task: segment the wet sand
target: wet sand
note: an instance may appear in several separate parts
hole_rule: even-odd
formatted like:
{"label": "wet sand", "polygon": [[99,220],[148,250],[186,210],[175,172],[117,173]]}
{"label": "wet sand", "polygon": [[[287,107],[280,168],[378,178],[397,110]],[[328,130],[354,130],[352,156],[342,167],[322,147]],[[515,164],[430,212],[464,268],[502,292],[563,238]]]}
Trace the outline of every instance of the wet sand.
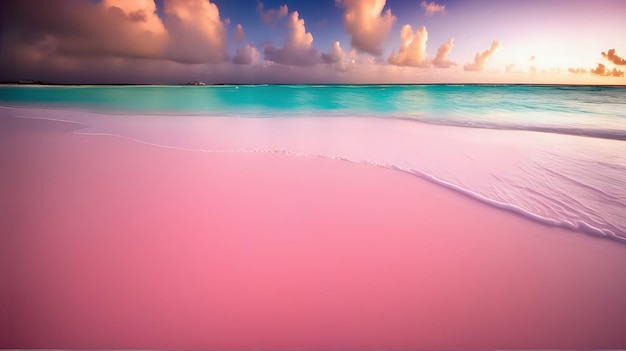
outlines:
{"label": "wet sand", "polygon": [[110,136],[73,135],[74,124],[0,116],[0,205],[1,210],[0,263],[0,300],[0,320],[0,348],[248,349],[351,349],[358,350],[448,348],[618,348],[626,346],[626,245],[532,222],[517,215],[499,210],[409,174],[368,165],[310,157],[254,153],[209,153],[160,148]]}

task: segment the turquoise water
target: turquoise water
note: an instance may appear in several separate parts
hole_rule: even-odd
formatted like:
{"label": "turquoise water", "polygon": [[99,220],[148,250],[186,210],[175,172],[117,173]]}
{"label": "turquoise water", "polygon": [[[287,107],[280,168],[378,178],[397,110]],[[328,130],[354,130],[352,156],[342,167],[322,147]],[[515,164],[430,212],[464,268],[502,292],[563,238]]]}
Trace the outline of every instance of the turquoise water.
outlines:
{"label": "turquoise water", "polygon": [[0,94],[0,115],[73,121],[85,125],[77,133],[116,135],[159,146],[218,152],[276,152],[307,156],[317,156],[375,165],[413,174],[470,196],[480,201],[544,223],[626,242],[626,88],[579,86],[382,85],[253,85],[247,86],[147,86],[109,87],[1,86]]}
{"label": "turquoise water", "polygon": [[0,101],[4,104],[33,105],[128,111],[143,113],[172,113],[254,117],[339,116],[369,116],[413,119],[433,123],[494,128],[541,130],[622,139],[626,139],[626,87],[566,86],[549,86],[415,85],[244,85],[240,86],[132,86],[124,87],[100,86],[60,87],[0,86]]}

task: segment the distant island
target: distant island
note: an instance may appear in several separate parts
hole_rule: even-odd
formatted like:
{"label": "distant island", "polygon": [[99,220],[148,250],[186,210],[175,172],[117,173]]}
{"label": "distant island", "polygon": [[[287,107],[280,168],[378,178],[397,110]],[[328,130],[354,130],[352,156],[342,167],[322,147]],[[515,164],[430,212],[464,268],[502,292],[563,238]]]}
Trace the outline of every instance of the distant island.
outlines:
{"label": "distant island", "polygon": [[[227,86],[231,85],[235,86],[256,85],[292,85],[294,84],[263,82],[227,82],[207,83],[200,81],[190,81],[186,83],[91,83],[77,83],[55,82],[26,79],[15,81],[1,81],[0,85],[29,85],[72,86]],[[562,84],[540,83],[502,83],[498,84],[492,83],[417,83],[389,83],[385,84],[363,83],[305,83],[296,85],[316,85],[339,86],[343,85],[358,86],[386,85],[389,86],[413,86],[417,85],[424,86],[509,86],[513,87],[520,86],[537,86],[552,87],[556,86],[563,87],[610,87],[621,88],[626,87],[626,84]]]}
{"label": "distant island", "polygon": [[73,86],[82,86],[86,85],[105,86],[134,86],[157,85],[181,85],[196,86],[219,85],[236,85],[233,83],[219,83],[207,84],[201,81],[190,81],[186,83],[162,84],[140,83],[62,83],[48,82],[36,80],[28,79],[23,79],[16,81],[4,81],[0,82],[0,85],[50,85]]}
{"label": "distant island", "polygon": [[200,86],[204,86],[207,85],[203,82],[199,81],[191,81],[186,84],[187,85]]}
{"label": "distant island", "polygon": [[29,79],[23,79],[25,80],[20,80],[14,83],[17,84],[40,84],[38,85],[44,84],[43,82]]}

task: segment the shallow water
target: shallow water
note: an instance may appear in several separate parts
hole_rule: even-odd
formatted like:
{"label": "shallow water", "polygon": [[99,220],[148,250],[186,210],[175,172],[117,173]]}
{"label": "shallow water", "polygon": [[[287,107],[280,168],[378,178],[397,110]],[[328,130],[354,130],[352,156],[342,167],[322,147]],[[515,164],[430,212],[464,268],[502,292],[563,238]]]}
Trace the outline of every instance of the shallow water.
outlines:
{"label": "shallow water", "polygon": [[450,86],[446,85],[404,86],[387,85],[269,86],[225,86],[191,87],[159,86],[131,87],[0,87],[1,115],[73,121],[84,125],[78,133],[117,135],[160,146],[218,152],[282,152],[368,163],[411,173],[456,190],[479,200],[542,222],[626,242],[626,89],[614,87],[531,86]]}

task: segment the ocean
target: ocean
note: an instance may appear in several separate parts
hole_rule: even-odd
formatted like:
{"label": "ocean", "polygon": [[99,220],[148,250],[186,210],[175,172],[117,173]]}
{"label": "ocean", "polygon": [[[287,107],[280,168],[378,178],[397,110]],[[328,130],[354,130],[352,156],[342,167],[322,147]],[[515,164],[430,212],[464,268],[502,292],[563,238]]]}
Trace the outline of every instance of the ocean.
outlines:
{"label": "ocean", "polygon": [[157,146],[207,152],[269,152],[336,159],[348,162],[363,163],[409,173],[491,205],[543,223],[626,243],[626,88],[602,86],[464,85],[258,85],[188,86],[12,86],[0,86],[0,115],[57,120],[79,123],[76,134],[114,135]]}

